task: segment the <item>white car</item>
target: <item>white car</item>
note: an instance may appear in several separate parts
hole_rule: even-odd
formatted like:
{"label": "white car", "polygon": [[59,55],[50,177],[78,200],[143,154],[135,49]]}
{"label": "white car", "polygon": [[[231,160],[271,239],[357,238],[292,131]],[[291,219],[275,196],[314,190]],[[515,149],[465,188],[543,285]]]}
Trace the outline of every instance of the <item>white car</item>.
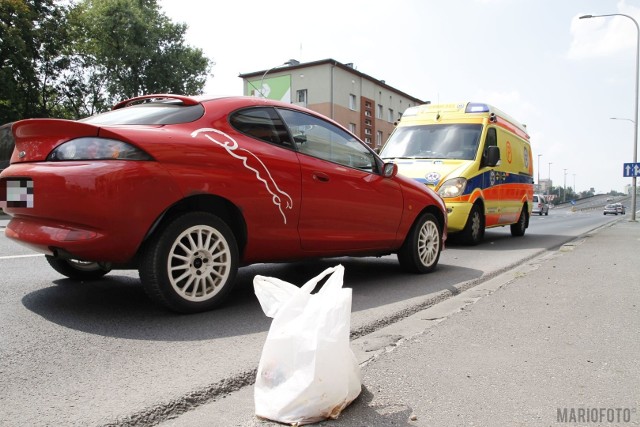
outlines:
{"label": "white car", "polygon": [[546,200],[545,196],[538,194],[533,194],[533,205],[532,214],[544,215],[548,215],[549,211],[549,205]]}
{"label": "white car", "polygon": [[618,209],[616,205],[617,204],[608,204],[604,207],[603,214],[604,215],[610,214],[617,215],[618,215]]}

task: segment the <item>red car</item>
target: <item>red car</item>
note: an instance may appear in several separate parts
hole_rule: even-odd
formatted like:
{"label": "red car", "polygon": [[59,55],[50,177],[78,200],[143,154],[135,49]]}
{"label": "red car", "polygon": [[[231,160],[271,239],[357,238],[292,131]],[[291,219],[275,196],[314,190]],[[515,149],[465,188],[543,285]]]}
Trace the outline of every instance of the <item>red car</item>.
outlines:
{"label": "red car", "polygon": [[[3,160],[9,164],[0,174],[0,193],[5,211],[12,217],[5,231],[7,237],[45,254],[50,266],[66,277],[82,280],[98,279],[113,269],[138,269],[144,288],[153,300],[177,312],[196,312],[214,308],[230,293],[238,267],[249,264],[335,256],[378,256],[396,252],[401,265],[411,272],[424,273],[434,270],[446,240],[446,208],[441,198],[424,185],[398,175],[395,163],[384,163],[374,152],[343,127],[316,112],[286,103],[252,97],[189,97],[163,94],[139,97],[118,103],[111,111],[77,121],[54,119],[26,119],[0,127],[0,167]],[[2,152],[11,152],[10,162],[1,157]]]}

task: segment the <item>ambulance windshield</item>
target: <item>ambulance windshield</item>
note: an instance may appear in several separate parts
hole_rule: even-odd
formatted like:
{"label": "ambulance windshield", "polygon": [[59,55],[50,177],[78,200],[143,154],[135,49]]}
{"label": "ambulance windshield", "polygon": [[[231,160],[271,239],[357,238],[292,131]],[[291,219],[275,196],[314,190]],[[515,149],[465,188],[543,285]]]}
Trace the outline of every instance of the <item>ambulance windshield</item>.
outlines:
{"label": "ambulance windshield", "polygon": [[390,137],[380,155],[383,158],[445,159],[452,159],[471,160],[475,159],[482,130],[482,124],[437,124],[433,125],[425,125],[397,127]]}

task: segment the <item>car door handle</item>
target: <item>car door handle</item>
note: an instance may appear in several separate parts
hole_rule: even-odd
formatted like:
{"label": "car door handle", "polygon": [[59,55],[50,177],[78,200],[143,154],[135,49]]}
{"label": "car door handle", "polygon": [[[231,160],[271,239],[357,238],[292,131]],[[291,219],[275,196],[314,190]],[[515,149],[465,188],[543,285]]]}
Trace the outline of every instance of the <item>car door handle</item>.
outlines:
{"label": "car door handle", "polygon": [[320,172],[313,172],[312,176],[313,178],[313,180],[321,182],[328,182],[330,179],[328,175],[324,173]]}

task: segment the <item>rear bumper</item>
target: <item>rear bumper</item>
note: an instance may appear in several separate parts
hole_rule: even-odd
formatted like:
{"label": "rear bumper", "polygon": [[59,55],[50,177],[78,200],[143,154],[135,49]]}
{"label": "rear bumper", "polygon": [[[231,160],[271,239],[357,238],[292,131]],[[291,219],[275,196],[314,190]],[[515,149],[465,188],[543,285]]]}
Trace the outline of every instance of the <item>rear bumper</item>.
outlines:
{"label": "rear bumper", "polygon": [[4,210],[12,216],[5,231],[7,237],[38,252],[49,254],[59,253],[81,260],[120,263],[126,263],[132,260],[151,226],[167,207],[180,198],[179,193],[174,187],[170,176],[154,162],[103,161],[99,162],[74,162],[19,164],[11,166],[2,172],[2,180],[21,178],[33,180],[33,200],[32,207],[7,206]]}

